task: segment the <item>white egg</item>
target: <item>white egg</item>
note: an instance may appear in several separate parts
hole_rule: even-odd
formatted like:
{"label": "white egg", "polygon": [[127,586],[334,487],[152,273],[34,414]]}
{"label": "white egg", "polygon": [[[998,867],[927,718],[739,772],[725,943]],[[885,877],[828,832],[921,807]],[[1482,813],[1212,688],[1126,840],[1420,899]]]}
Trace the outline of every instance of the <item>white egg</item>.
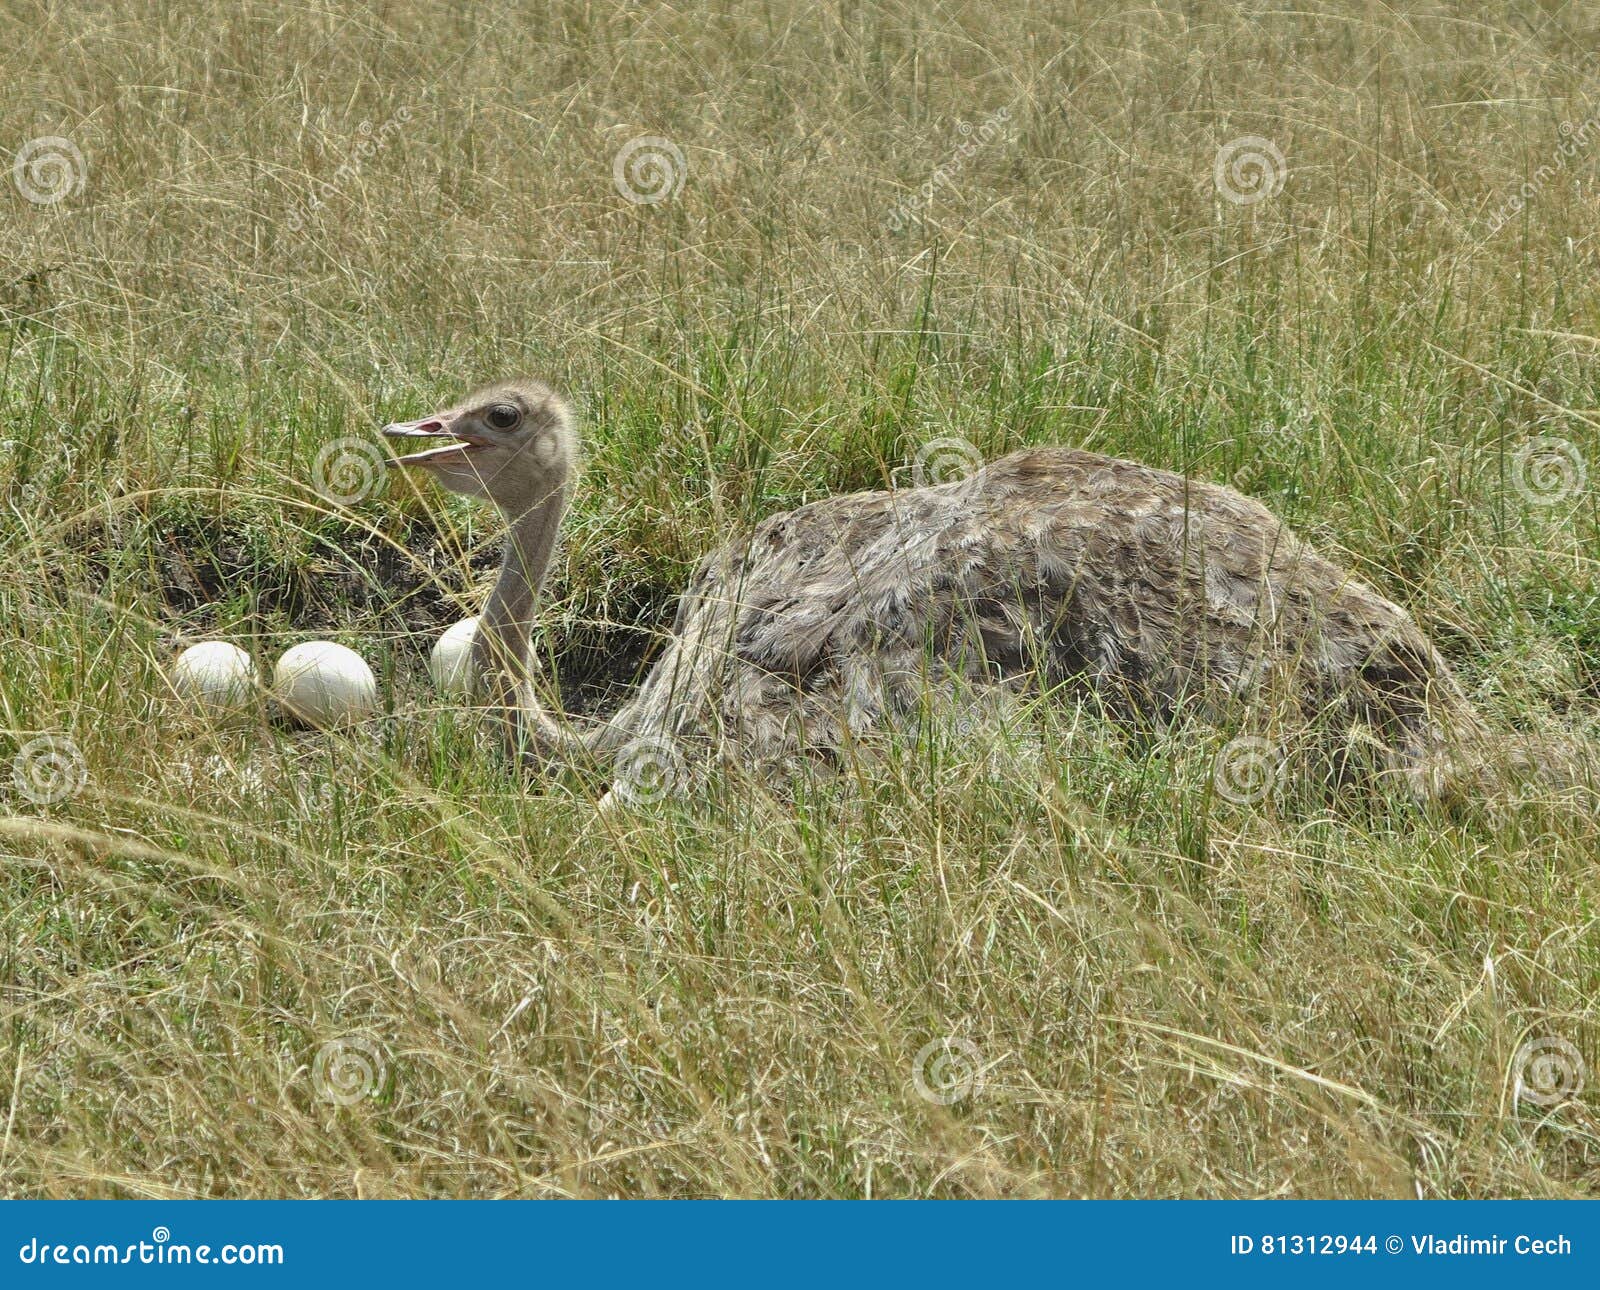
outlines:
{"label": "white egg", "polygon": [[170,668],[169,677],[174,690],[181,698],[208,712],[220,713],[242,706],[255,690],[258,679],[256,668],[248,653],[237,645],[224,641],[207,641],[188,647],[179,655]]}
{"label": "white egg", "polygon": [[274,668],[273,689],[280,702],[298,719],[317,726],[337,726],[354,723],[378,711],[377,682],[368,664],[351,649],[330,641],[313,641],[294,646],[283,654]]}
{"label": "white egg", "polygon": [[434,685],[441,693],[455,697],[469,697],[474,687],[472,656],[473,646],[479,621],[478,617],[470,617],[454,624],[443,633],[431,652],[429,660],[429,672]]}

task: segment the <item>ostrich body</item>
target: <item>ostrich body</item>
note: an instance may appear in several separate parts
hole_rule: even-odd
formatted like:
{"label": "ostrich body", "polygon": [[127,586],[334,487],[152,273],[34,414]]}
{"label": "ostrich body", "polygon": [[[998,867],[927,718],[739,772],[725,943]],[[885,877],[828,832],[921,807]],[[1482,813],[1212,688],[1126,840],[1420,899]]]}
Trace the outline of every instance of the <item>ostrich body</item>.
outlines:
{"label": "ostrich body", "polygon": [[562,399],[536,381],[514,381],[483,389],[450,410],[384,430],[393,439],[436,438],[443,445],[396,460],[428,471],[449,489],[494,500],[508,519],[511,539],[475,645],[475,662],[519,737],[547,758],[606,758],[636,739],[662,739],[754,763],[805,753],[826,756],[874,730],[916,722],[930,698],[949,701],[960,691],[1085,687],[1122,719],[1160,724],[1189,709],[1220,720],[1273,702],[1345,734],[1360,725],[1376,733],[1388,763],[1423,786],[1436,781],[1450,746],[1482,729],[1446,665],[1404,610],[1316,553],[1259,503],[1233,490],[1109,456],[1055,447],[1017,451],[960,480],[902,491],[873,491],[823,499],[768,518],[700,563],[682,599],[669,643],[636,694],[608,721],[579,732],[547,715],[531,691],[530,639],[537,597],[576,476],[577,446],[570,413]]}

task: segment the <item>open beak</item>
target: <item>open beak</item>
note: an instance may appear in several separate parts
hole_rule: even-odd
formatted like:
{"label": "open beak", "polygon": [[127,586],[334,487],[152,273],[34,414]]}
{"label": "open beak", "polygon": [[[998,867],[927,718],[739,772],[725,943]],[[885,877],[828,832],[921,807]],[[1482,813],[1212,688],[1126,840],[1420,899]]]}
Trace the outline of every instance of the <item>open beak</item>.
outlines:
{"label": "open beak", "polygon": [[484,441],[469,433],[451,429],[453,419],[447,414],[436,414],[416,421],[390,424],[383,428],[382,433],[388,439],[432,441],[438,445],[415,452],[387,459],[388,466],[425,465],[463,459],[475,448],[485,446]]}

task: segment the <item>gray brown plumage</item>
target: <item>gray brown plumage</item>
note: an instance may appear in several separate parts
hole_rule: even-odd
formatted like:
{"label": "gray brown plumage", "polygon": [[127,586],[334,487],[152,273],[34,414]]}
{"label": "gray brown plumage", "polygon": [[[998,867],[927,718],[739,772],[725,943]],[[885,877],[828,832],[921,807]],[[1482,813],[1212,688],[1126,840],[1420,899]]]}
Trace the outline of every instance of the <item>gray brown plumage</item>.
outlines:
{"label": "gray brown plumage", "polygon": [[[507,560],[486,613],[478,660],[522,732],[547,756],[609,757],[639,738],[748,761],[831,754],[873,731],[918,720],[928,704],[964,690],[1086,689],[1127,722],[1160,724],[1188,711],[1226,722],[1269,711],[1345,733],[1359,725],[1376,733],[1390,764],[1422,786],[1435,782],[1452,745],[1481,738],[1482,728],[1446,665],[1403,609],[1317,554],[1260,504],[1233,490],[1128,461],[1059,447],[1020,450],[949,484],[827,498],[772,517],[701,563],[682,599],[670,640],[640,689],[609,721],[578,734],[540,709],[527,682],[532,606],[576,472],[576,444],[565,403],[537,382],[513,382],[483,390],[448,412],[387,430],[391,435],[436,437],[447,447],[400,460],[432,469],[447,487],[494,499],[512,524]],[[488,418],[508,421],[515,407],[517,426],[496,432]]]}

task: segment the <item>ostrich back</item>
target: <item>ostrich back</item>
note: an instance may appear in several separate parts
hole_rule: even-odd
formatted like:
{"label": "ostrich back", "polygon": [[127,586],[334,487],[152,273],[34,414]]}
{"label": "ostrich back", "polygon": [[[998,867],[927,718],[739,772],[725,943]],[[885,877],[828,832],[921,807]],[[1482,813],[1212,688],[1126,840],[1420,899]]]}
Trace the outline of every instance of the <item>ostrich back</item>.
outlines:
{"label": "ostrich back", "polygon": [[821,500],[772,517],[702,562],[683,598],[670,643],[636,696],[612,721],[612,742],[643,736],[710,741],[747,761],[829,750],[878,727],[915,720],[926,707],[963,688],[1087,687],[1119,718],[1160,723],[1191,707],[1214,718],[1259,704],[1288,702],[1298,717],[1369,723],[1400,764],[1414,764],[1441,748],[1453,725],[1475,721],[1445,665],[1404,610],[1314,552],[1259,503],[1230,489],[1123,460],[1075,450],[1041,448],[1016,452],[961,480],[907,491],[873,491]]}

